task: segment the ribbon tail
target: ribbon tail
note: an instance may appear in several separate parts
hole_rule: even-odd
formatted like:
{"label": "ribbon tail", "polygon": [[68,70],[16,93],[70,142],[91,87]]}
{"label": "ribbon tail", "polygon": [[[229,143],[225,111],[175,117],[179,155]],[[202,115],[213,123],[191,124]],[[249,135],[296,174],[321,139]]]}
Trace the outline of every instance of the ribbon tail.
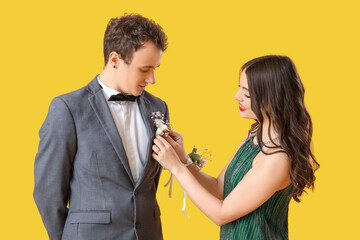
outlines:
{"label": "ribbon tail", "polygon": [[183,204],[182,211],[185,215],[188,219],[189,218],[188,214],[185,212],[186,204],[186,194],[184,190],[183,191]]}
{"label": "ribbon tail", "polygon": [[169,179],[168,182],[163,186],[166,187],[169,185],[169,197],[170,199],[172,195],[172,191],[173,179],[173,174],[171,174]]}

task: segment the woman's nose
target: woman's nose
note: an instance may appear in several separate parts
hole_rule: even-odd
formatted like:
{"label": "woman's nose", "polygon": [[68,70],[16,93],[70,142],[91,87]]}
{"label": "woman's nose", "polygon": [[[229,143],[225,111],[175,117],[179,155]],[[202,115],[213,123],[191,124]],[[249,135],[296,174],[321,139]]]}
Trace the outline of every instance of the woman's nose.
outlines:
{"label": "woman's nose", "polygon": [[234,100],[242,101],[241,95],[240,91],[237,91],[234,97],[236,99]]}

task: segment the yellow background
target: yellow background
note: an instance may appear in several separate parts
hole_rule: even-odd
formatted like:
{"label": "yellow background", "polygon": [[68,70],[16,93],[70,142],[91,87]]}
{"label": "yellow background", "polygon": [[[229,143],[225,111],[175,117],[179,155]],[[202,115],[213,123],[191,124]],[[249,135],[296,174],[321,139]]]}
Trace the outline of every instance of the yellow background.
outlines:
{"label": "yellow background", "polygon": [[[46,115],[50,101],[55,96],[75,90],[87,84],[103,67],[102,43],[104,30],[109,19],[127,12],[139,13],[156,21],[163,27],[169,38],[169,46],[156,75],[158,83],[147,90],[167,101],[169,105],[172,123],[175,129],[184,135],[186,148],[189,152],[194,144],[200,149],[208,147],[214,155],[203,171],[216,176],[230,159],[252,122],[240,118],[237,102],[233,98],[237,88],[239,67],[248,60],[265,54],[281,54],[290,56],[296,64],[306,89],[306,103],[313,120],[315,154],[321,166],[317,174],[316,189],[303,197],[300,204],[291,201],[289,216],[289,233],[291,239],[359,239],[359,156],[359,129],[358,124],[359,110],[359,7],[355,1],[155,1],[23,1],[1,2],[0,24],[1,84],[1,196],[0,239],[47,239],[47,234],[32,198],[33,181],[33,165],[39,139],[38,131]],[[167,188],[162,187],[169,176],[169,172],[163,172],[157,197],[161,207],[164,239],[219,239],[219,228],[209,220],[188,200],[189,220],[181,213],[182,193],[178,183],[174,183],[173,198],[167,198]]]}

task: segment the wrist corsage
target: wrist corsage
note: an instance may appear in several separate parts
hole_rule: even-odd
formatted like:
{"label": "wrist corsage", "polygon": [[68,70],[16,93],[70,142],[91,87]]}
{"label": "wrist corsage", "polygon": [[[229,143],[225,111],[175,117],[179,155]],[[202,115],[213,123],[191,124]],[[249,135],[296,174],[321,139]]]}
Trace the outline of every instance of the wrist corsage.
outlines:
{"label": "wrist corsage", "polygon": [[194,147],[191,153],[189,154],[188,155],[192,162],[201,170],[205,165],[207,158],[207,156],[211,157],[211,153],[207,150],[209,149],[205,148],[204,152],[201,154],[197,152],[197,147],[196,149],[194,145]]}

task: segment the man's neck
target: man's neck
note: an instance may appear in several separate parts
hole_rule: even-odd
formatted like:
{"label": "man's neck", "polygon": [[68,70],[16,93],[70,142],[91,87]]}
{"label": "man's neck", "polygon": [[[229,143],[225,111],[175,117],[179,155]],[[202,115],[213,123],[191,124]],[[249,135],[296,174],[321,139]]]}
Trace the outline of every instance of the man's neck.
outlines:
{"label": "man's neck", "polygon": [[115,90],[119,92],[125,93],[118,85],[118,84],[115,80],[115,71],[111,68],[109,66],[105,66],[102,72],[99,76],[100,81],[105,85],[110,88]]}

